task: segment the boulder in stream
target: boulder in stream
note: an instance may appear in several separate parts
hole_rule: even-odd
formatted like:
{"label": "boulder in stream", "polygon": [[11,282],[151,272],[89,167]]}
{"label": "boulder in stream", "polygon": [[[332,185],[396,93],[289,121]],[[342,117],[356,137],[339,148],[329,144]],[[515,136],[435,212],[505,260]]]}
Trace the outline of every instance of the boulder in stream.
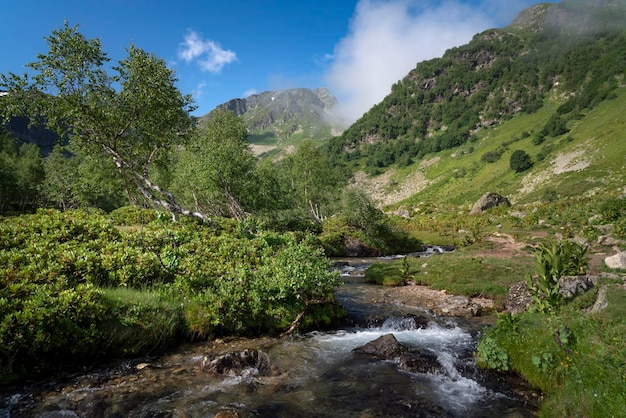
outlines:
{"label": "boulder in stream", "polygon": [[359,353],[378,359],[387,360],[394,360],[398,361],[402,370],[413,373],[422,373],[439,374],[443,373],[443,369],[435,354],[424,350],[411,349],[398,341],[393,334],[386,334],[360,347],[356,348],[352,351]]}
{"label": "boulder in stream", "polygon": [[407,347],[398,341],[392,333],[386,334],[364,345],[364,346],[353,349],[353,352],[365,354],[369,356],[381,359],[391,359],[398,358],[407,351]]}
{"label": "boulder in stream", "polygon": [[261,351],[254,349],[246,349],[240,352],[233,352],[225,354],[211,360],[205,357],[202,362],[202,369],[210,373],[233,377],[248,377],[255,376],[268,369],[270,364],[268,355]]}

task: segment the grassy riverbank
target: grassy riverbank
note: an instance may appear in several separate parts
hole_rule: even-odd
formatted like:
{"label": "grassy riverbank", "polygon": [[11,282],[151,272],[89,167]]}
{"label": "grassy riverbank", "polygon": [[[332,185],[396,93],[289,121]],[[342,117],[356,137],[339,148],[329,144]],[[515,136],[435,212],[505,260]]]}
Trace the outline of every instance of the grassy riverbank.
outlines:
{"label": "grassy riverbank", "polygon": [[[455,294],[487,297],[494,300],[496,309],[502,310],[504,299],[510,286],[538,273],[535,255],[541,245],[548,247],[553,243],[586,242],[589,246],[584,256],[588,273],[602,276],[595,287],[572,299],[562,301],[555,299],[552,306],[544,300],[526,312],[514,315],[497,313],[497,324],[483,335],[476,354],[480,365],[506,373],[517,373],[545,394],[539,414],[544,417],[582,416],[587,417],[619,417],[626,409],[626,325],[624,319],[626,312],[626,271],[610,271],[604,264],[604,258],[626,248],[624,227],[626,220],[626,199],[607,194],[529,205],[521,209],[498,208],[474,217],[459,208],[431,209],[409,220],[397,220],[415,235],[427,242],[458,245],[456,252],[424,259],[407,258],[390,264],[375,264],[368,274],[371,281],[383,284],[399,285],[407,279]],[[600,291],[607,295],[607,306],[603,309],[590,311]],[[612,245],[598,244],[598,237],[606,234],[614,240]]]}

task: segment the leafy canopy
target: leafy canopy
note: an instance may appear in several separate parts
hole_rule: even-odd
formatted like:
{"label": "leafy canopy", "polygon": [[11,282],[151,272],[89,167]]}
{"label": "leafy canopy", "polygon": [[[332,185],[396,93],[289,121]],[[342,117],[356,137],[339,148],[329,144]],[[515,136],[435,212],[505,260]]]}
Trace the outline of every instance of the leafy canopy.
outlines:
{"label": "leafy canopy", "polygon": [[169,155],[168,151],[183,143],[193,124],[189,113],[193,108],[191,97],[180,93],[175,84],[177,80],[163,60],[133,45],[127,48],[127,57],[114,66],[108,67],[109,60],[98,39],[87,39],[78,30],[78,26],[70,27],[66,21],[62,28],[54,30],[46,39],[49,49],[46,54],[39,54],[36,61],[27,65],[33,72],[33,76],[10,74],[0,76],[0,86],[8,90],[3,111],[4,118],[20,115],[28,116],[31,121],[40,121],[67,139],[74,148],[91,155],[112,160],[120,174],[146,198],[175,214],[191,214],[178,204],[171,193],[151,181],[149,177],[150,168],[154,163],[161,162]]}

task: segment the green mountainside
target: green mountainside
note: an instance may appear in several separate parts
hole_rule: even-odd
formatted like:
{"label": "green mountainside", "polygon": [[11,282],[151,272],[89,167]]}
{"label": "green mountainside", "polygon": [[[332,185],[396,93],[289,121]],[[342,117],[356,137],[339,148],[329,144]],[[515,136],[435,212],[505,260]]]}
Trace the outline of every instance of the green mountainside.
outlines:
{"label": "green mountainside", "polygon": [[320,88],[313,90],[306,88],[298,88],[278,91],[269,91],[243,98],[233,99],[219,106],[199,119],[198,124],[203,127],[216,111],[230,110],[237,116],[241,116],[249,132],[249,142],[254,145],[267,148],[286,145],[306,139],[317,140],[324,140],[336,135],[336,124],[332,118],[331,111],[338,101],[327,88]]}
{"label": "green mountainside", "polygon": [[[473,201],[488,191],[505,193],[515,201],[535,200],[545,194],[574,195],[598,188],[624,188],[626,167],[626,117],[623,111],[626,101],[626,2],[610,0],[566,0],[558,4],[545,3],[526,9],[508,28],[488,30],[476,35],[470,43],[449,50],[440,58],[418,63],[415,69],[392,87],[392,92],[343,133],[328,143],[328,150],[335,159],[349,164],[357,174],[357,182],[365,186],[381,204],[408,203],[431,200],[462,204]],[[510,168],[510,157],[515,150],[524,150],[531,158],[532,168],[519,173]]]}

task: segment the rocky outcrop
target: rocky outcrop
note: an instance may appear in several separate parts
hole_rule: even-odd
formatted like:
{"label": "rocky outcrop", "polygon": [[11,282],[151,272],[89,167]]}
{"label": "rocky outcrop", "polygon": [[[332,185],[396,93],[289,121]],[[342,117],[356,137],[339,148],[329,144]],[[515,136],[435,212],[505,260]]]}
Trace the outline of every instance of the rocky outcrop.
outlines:
{"label": "rocky outcrop", "polygon": [[580,276],[566,276],[562,277],[559,281],[559,293],[565,298],[572,298],[577,295],[585,292],[595,286],[598,282],[598,276],[586,275],[582,275]]}
{"label": "rocky outcrop", "polygon": [[[513,314],[520,313],[526,311],[532,302],[532,295],[531,291],[528,287],[526,281],[520,281],[511,287],[506,297],[504,305],[506,311]],[[566,299],[571,298],[588,290],[595,286],[598,282],[598,276],[588,275],[582,275],[580,276],[564,276],[559,281],[559,293]]]}
{"label": "rocky outcrop", "polygon": [[605,261],[606,266],[612,269],[626,269],[626,251],[607,257]]}
{"label": "rocky outcrop", "polygon": [[511,206],[509,199],[498,194],[493,192],[486,193],[475,203],[470,212],[472,215],[481,213],[490,208],[498,206],[503,205]]}
{"label": "rocky outcrop", "polygon": [[436,374],[444,372],[435,354],[424,350],[420,350],[410,349],[406,346],[398,341],[393,334],[385,334],[377,339],[353,350],[356,353],[366,355],[378,359],[398,361],[402,369],[408,372],[415,373],[425,373]]}
{"label": "rocky outcrop", "polygon": [[526,311],[532,302],[532,294],[525,281],[520,281],[510,288],[505,300],[504,305],[505,310],[512,314],[517,314]]}
{"label": "rocky outcrop", "polygon": [[626,244],[626,241],[614,238],[614,237],[607,235],[602,235],[598,237],[597,242],[598,245],[609,246],[620,246]]}

